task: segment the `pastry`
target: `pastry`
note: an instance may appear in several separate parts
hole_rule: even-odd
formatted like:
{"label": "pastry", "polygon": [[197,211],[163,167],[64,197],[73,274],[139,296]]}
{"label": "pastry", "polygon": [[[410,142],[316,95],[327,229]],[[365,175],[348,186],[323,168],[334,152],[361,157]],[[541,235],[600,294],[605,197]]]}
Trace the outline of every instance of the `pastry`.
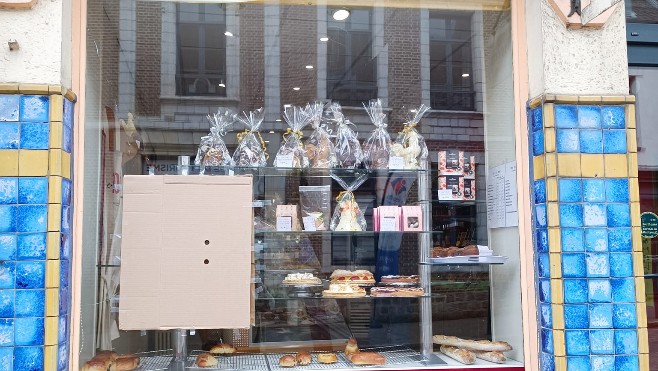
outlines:
{"label": "pastry", "polygon": [[279,358],[279,366],[282,367],[294,367],[296,364],[296,360],[294,356],[290,355],[285,355]]}
{"label": "pastry", "polygon": [[387,275],[381,277],[380,282],[383,284],[418,284],[419,280],[419,276],[417,275],[404,276],[400,275]]}
{"label": "pastry", "polygon": [[200,353],[196,358],[195,363],[197,366],[202,367],[213,367],[218,365],[218,360],[210,354],[208,353]]}
{"label": "pastry", "polygon": [[459,337],[440,335],[433,335],[433,341],[435,344],[446,345],[457,347],[469,350],[473,350],[489,352],[496,351],[501,352],[508,351],[513,349],[509,343],[501,341],[494,342],[486,340],[466,340],[458,338]]}
{"label": "pastry", "polygon": [[350,297],[362,297],[366,296],[366,290],[356,285],[343,283],[331,283],[329,289],[322,291],[323,297],[333,298]]}
{"label": "pastry", "polygon": [[351,362],[356,365],[384,365],[386,362],[386,358],[380,354],[372,352],[359,352],[353,354],[348,357]]}
{"label": "pastry", "polygon": [[373,274],[369,271],[365,270],[361,270],[349,271],[340,269],[334,271],[330,277],[331,283],[341,283],[364,284],[374,284],[375,280]]}
{"label": "pastry", "polygon": [[473,351],[476,357],[487,361],[495,363],[499,363],[501,364],[506,362],[506,358],[504,354],[502,352],[496,351],[487,352],[481,351]]}
{"label": "pastry", "polygon": [[99,360],[93,360],[93,359],[85,363],[81,369],[81,371],[107,371],[108,365],[105,361]]}
{"label": "pastry", "polygon": [[460,349],[453,346],[441,345],[440,351],[451,358],[456,360],[461,363],[469,365],[474,363],[476,358],[474,353],[470,351],[464,349]]}
{"label": "pastry", "polygon": [[439,258],[448,256],[448,248],[439,247],[435,247],[433,248],[432,249],[432,257]]}
{"label": "pastry", "polygon": [[110,371],[130,371],[136,369],[139,365],[139,357],[125,357],[123,358],[117,358],[110,366]]}
{"label": "pastry", "polygon": [[230,344],[226,343],[222,343],[214,346],[210,349],[210,353],[215,354],[226,354],[235,353],[236,351],[235,347],[234,347]]}
{"label": "pastry", "polygon": [[96,355],[92,358],[96,359],[103,360],[111,360],[111,361],[115,360],[118,356],[117,352],[105,350],[104,351],[100,351],[96,353]]}
{"label": "pastry", "polygon": [[311,273],[292,273],[287,275],[283,281],[283,284],[294,285],[301,285],[305,284],[310,285],[317,285],[321,284],[321,280],[317,277],[316,277]]}
{"label": "pastry", "polygon": [[297,365],[302,365],[302,366],[310,364],[312,360],[312,357],[310,353],[306,352],[301,352],[296,354],[295,359]]}
{"label": "pastry", "polygon": [[317,354],[317,359],[319,363],[326,364],[332,364],[337,362],[338,361],[337,356],[333,353],[321,353]]}
{"label": "pastry", "polygon": [[422,288],[412,287],[375,287],[371,289],[371,295],[381,297],[408,297],[421,296],[424,294],[424,290]]}
{"label": "pastry", "polygon": [[463,256],[474,256],[479,255],[479,250],[477,246],[475,245],[471,245],[464,247],[461,252]]}
{"label": "pastry", "polygon": [[351,337],[348,341],[346,345],[344,353],[348,357],[361,351],[358,349],[358,345],[355,338]]}

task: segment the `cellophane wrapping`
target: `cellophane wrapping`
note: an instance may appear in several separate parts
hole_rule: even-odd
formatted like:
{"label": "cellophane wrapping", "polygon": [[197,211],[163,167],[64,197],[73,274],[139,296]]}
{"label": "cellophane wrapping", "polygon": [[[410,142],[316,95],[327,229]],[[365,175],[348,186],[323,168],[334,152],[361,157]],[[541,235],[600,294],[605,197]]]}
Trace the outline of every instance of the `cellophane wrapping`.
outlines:
{"label": "cellophane wrapping", "polygon": [[363,104],[363,105],[375,127],[375,129],[363,145],[364,161],[366,168],[371,169],[388,169],[389,155],[390,157],[391,141],[390,136],[387,131],[386,115],[383,112],[381,101],[378,99],[369,101],[369,105]]}
{"label": "cellophane wrapping", "polygon": [[299,186],[299,192],[301,215],[304,222],[304,227],[306,230],[306,223],[303,218],[312,218],[315,224],[314,225],[315,230],[320,231],[326,231],[329,227],[329,221],[331,201],[331,185],[325,185],[323,186]]}
{"label": "cellophane wrapping", "polygon": [[329,120],[335,123],[336,127],[336,134],[334,147],[336,162],[335,168],[358,168],[363,160],[363,151],[357,137],[357,133],[352,129],[352,125],[343,115],[341,105],[334,103],[328,107],[327,113]]}
{"label": "cellophane wrapping", "polygon": [[[284,141],[279,149],[275,158],[274,165],[276,167],[308,168],[309,162],[306,152],[302,143],[302,130],[309,122],[310,117],[305,108],[288,105],[284,109],[284,118],[289,127],[284,136]],[[292,157],[292,163],[289,161]]]}
{"label": "cellophane wrapping", "polygon": [[219,108],[217,113],[211,114],[207,116],[211,126],[209,135],[202,137],[200,143],[195,160],[195,165],[200,167],[200,174],[204,175],[206,166],[233,166],[233,160],[223,139],[229,128],[235,121],[235,113],[229,109]]}
{"label": "cellophane wrapping", "polygon": [[368,173],[359,173],[349,184],[347,180],[342,178],[332,173],[331,175],[345,191],[341,192],[336,199],[337,203],[331,221],[330,227],[332,231],[365,231],[367,227],[365,218],[357,202],[353,192],[368,178]]}
{"label": "cellophane wrapping", "polygon": [[404,165],[403,169],[419,169],[422,161],[428,157],[428,150],[423,136],[419,134],[416,127],[425,113],[431,108],[423,104],[419,108],[408,111],[403,131],[399,133],[395,141],[391,147],[391,154],[394,156],[402,157]]}
{"label": "cellophane wrapping", "polygon": [[307,157],[311,168],[333,168],[336,164],[336,159],[334,151],[334,146],[331,140],[330,134],[326,127],[322,124],[324,109],[324,103],[320,102],[315,102],[307,105],[306,109],[309,116],[310,124],[314,130],[306,142],[305,147]]}
{"label": "cellophane wrapping", "polygon": [[244,112],[240,115],[236,116],[236,120],[242,123],[246,126],[246,130],[242,133],[238,134],[239,143],[233,156],[234,165],[237,167],[264,167],[267,163],[266,147],[264,142],[258,131],[264,119],[264,110],[261,108],[248,113]]}

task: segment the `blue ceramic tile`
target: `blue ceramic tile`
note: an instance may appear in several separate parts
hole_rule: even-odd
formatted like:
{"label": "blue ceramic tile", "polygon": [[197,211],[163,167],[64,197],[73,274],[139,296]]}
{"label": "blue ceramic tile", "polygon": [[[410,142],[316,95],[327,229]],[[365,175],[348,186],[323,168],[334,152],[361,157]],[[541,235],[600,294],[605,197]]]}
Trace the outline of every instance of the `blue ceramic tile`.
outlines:
{"label": "blue ceramic tile", "polygon": [[537,252],[542,252],[544,253],[549,251],[548,242],[548,234],[546,229],[544,229],[540,228],[536,230],[536,248]]}
{"label": "blue ceramic tile", "polygon": [[19,124],[15,123],[4,123],[0,122],[0,149],[15,149],[19,148],[20,136]]}
{"label": "blue ceramic tile", "polygon": [[590,333],[590,340],[591,352],[594,354],[614,354],[614,334],[613,330],[591,330]]}
{"label": "blue ceramic tile", "polygon": [[539,298],[540,302],[544,303],[548,303],[551,302],[551,294],[550,279],[539,279]]}
{"label": "blue ceramic tile", "polygon": [[611,302],[612,298],[612,292],[610,282],[609,280],[589,280],[588,285],[589,297],[589,301],[593,303]]}
{"label": "blue ceramic tile", "polygon": [[533,109],[529,110],[528,115],[529,113],[529,120],[531,124],[531,131],[535,131],[539,130],[543,128],[542,117],[542,111],[541,107],[540,107]]}
{"label": "blue ceramic tile", "polygon": [[563,279],[564,303],[587,303],[588,299],[588,293],[587,280],[583,279]]}
{"label": "blue ceramic tile", "polygon": [[14,260],[16,256],[17,243],[17,239],[16,234],[0,234],[0,260]]}
{"label": "blue ceramic tile", "polygon": [[67,260],[61,260],[60,263],[60,287],[68,287],[69,285],[70,262]]}
{"label": "blue ceramic tile", "polygon": [[60,316],[58,322],[58,343],[63,343],[67,340],[68,328],[68,323],[67,316]]}
{"label": "blue ceramic tile", "polygon": [[556,143],[557,148],[557,152],[564,153],[576,153],[580,152],[580,143],[578,130],[568,129],[564,129],[562,130],[557,130]]}
{"label": "blue ceramic tile", "polygon": [[62,179],[62,205],[70,206],[71,202],[72,192],[71,186],[71,182],[69,179],[63,178]]}
{"label": "blue ceramic tile", "polygon": [[532,136],[533,148],[533,155],[537,156],[543,154],[545,149],[544,144],[544,134],[542,130],[537,131],[533,132]]}
{"label": "blue ceramic tile", "polygon": [[0,204],[13,204],[17,203],[18,197],[18,178],[8,177],[0,177]]}
{"label": "blue ceramic tile", "polygon": [[553,354],[554,349],[553,346],[553,334],[552,330],[546,329],[541,329],[540,332],[541,343],[542,351],[543,351],[547,353]]}
{"label": "blue ceramic tile", "polygon": [[14,350],[14,369],[24,371],[42,371],[44,359],[43,346],[34,346],[30,347],[16,347]]}
{"label": "blue ceramic tile", "polygon": [[15,262],[9,262],[5,261],[0,263],[0,289],[13,289],[15,286],[15,278],[16,274],[15,269]]}
{"label": "blue ceramic tile", "polygon": [[602,127],[610,129],[625,129],[625,111],[623,106],[605,106],[601,108],[602,122]]}
{"label": "blue ceramic tile", "polygon": [[566,353],[568,356],[577,355],[589,355],[590,351],[589,340],[589,334],[587,330],[565,330]]}
{"label": "blue ceramic tile", "polygon": [[608,231],[608,247],[611,252],[627,252],[631,251],[632,247],[631,240],[631,228],[609,228]]}
{"label": "blue ceramic tile", "polygon": [[65,260],[69,260],[71,256],[72,243],[71,239],[70,234],[65,233],[61,233],[60,240],[60,246],[61,244],[60,253],[60,259]]}
{"label": "blue ceramic tile", "polygon": [[65,152],[70,153],[72,153],[72,145],[73,139],[72,128],[69,127],[64,125],[63,127],[62,138],[63,143],[62,144],[62,148]]}
{"label": "blue ceramic tile", "polygon": [[57,370],[59,371],[63,371],[68,370],[68,357],[69,359],[68,343],[64,342],[65,343],[60,343],[58,347],[58,363]]}
{"label": "blue ceramic tile", "polygon": [[13,205],[0,205],[0,232],[16,232],[17,206]]}
{"label": "blue ceramic tile", "polygon": [[63,124],[71,128],[74,126],[74,103],[68,100],[69,99],[64,99],[63,114]]}
{"label": "blue ceramic tile", "polygon": [[0,347],[0,369],[4,371],[5,370],[10,370],[8,371],[14,370],[13,365],[13,348],[11,347]]}
{"label": "blue ceramic tile", "polygon": [[17,228],[18,232],[47,232],[47,205],[19,205],[17,213]]}
{"label": "blue ceramic tile", "polygon": [[557,128],[575,128],[578,126],[577,111],[576,106],[572,105],[555,105],[554,108],[555,124]]}
{"label": "blue ceramic tile", "polygon": [[43,288],[45,284],[45,261],[25,261],[25,262],[16,262],[16,288],[26,289],[31,288]]}
{"label": "blue ceramic tile", "polygon": [[554,359],[553,355],[547,353],[541,352],[540,357],[540,363],[541,371],[555,371],[555,366]]}
{"label": "blue ceramic tile", "polygon": [[544,204],[537,204],[539,205],[535,205],[536,225],[537,228],[546,228],[547,226],[547,214],[546,205]]}
{"label": "blue ceramic tile", "polygon": [[612,304],[591,304],[589,307],[590,328],[613,328],[613,308]]}
{"label": "blue ceramic tile", "polygon": [[546,184],[544,179],[534,181],[533,187],[534,191],[534,203],[536,204],[545,203],[546,201]]}
{"label": "blue ceramic tile", "polygon": [[550,269],[549,254],[545,253],[541,253],[539,254],[538,255],[538,273],[539,277],[544,278],[550,278]]}
{"label": "blue ceramic tile", "polygon": [[20,131],[20,147],[24,149],[49,149],[49,123],[27,123],[25,124],[21,124]]}
{"label": "blue ceramic tile", "polygon": [[564,313],[565,329],[584,329],[588,328],[589,324],[588,313],[588,305],[564,305]]}
{"label": "blue ceramic tile", "polygon": [[586,277],[586,271],[585,254],[576,253],[572,253],[566,254],[567,253],[561,255],[562,261],[562,269],[563,277],[568,278],[581,278]]}
{"label": "blue ceramic tile", "polygon": [[585,228],[585,250],[592,252],[608,252],[608,233],[606,229],[600,228]]}
{"label": "blue ceramic tile", "polygon": [[18,234],[17,253],[17,259],[22,260],[46,260],[46,233],[39,233],[37,234]]}
{"label": "blue ceramic tile", "polygon": [[575,179],[563,178],[558,180],[559,190],[559,202],[578,202],[582,201],[583,196],[582,189],[582,183],[580,179]]}
{"label": "blue ceramic tile", "polygon": [[28,317],[26,318],[16,318],[14,323],[15,327],[15,344],[23,346],[34,345],[43,345],[44,341],[44,317]]}
{"label": "blue ceramic tile", "polygon": [[6,290],[0,290],[0,318],[13,318],[14,316],[15,294],[15,290],[10,290],[4,289]]}
{"label": "blue ceramic tile", "polygon": [[605,201],[605,185],[603,179],[583,179],[583,198],[585,202],[601,202]]}
{"label": "blue ceramic tile", "polygon": [[606,208],[604,204],[587,204],[587,203],[583,205],[584,226],[597,227],[606,226],[607,222],[606,215]]}
{"label": "blue ceramic tile", "polygon": [[629,183],[628,179],[616,178],[605,179],[606,199],[607,202],[629,202]]}
{"label": "blue ceramic tile", "polygon": [[561,231],[561,248],[563,252],[580,252],[584,251],[584,247],[583,228],[562,228]]}
{"label": "blue ceramic tile", "polygon": [[639,371],[639,360],[638,356],[615,356],[615,370],[632,371]]}
{"label": "blue ceramic tile", "polygon": [[599,106],[578,106],[578,124],[579,128],[584,129],[590,129],[601,128],[601,111]]}
{"label": "blue ceramic tile", "polygon": [[60,287],[59,300],[59,313],[60,315],[64,315],[68,314],[69,306],[69,292],[68,287]]}
{"label": "blue ceramic tile", "polygon": [[632,255],[629,253],[611,253],[610,256],[610,275],[613,277],[632,277],[633,275]]}
{"label": "blue ceramic tile", "polygon": [[10,95],[0,94],[0,122],[7,121],[19,121],[20,95]]}
{"label": "blue ceramic tile", "polygon": [[624,278],[622,279],[612,279],[611,281],[613,302],[618,303],[628,303],[635,302],[635,286],[633,278]]}
{"label": "blue ceramic tile", "polygon": [[636,330],[617,330],[614,334],[614,338],[615,348],[614,350],[616,354],[638,354],[638,338]]}
{"label": "blue ceramic tile", "polygon": [[591,371],[590,361],[590,357],[567,357],[567,371]]}
{"label": "blue ceramic tile", "polygon": [[551,305],[549,304],[540,304],[540,318],[541,326],[543,327],[552,328],[552,312]]}
{"label": "blue ceramic tile", "polygon": [[19,177],[18,200],[18,204],[44,204],[48,203],[48,179],[45,177]]}
{"label": "blue ceramic tile", "polygon": [[559,215],[560,225],[563,227],[583,227],[583,209],[582,205],[578,204],[559,204]]}
{"label": "blue ceramic tile", "polygon": [[65,233],[69,233],[71,228],[72,217],[71,212],[71,207],[69,206],[62,206],[61,232]]}
{"label": "blue ceramic tile", "polygon": [[35,317],[44,316],[45,296],[45,290],[16,290],[15,304],[16,303],[15,309],[16,317]]}
{"label": "blue ceramic tile", "polygon": [[612,153],[621,154],[627,152],[626,131],[624,130],[603,130],[603,139],[604,153]]}
{"label": "blue ceramic tile", "polygon": [[601,371],[615,371],[614,356],[591,356],[591,362],[592,370]]}
{"label": "blue ceramic tile", "polygon": [[627,204],[607,204],[607,221],[608,227],[628,227],[631,225],[630,214],[630,206]]}
{"label": "blue ceramic tile", "polygon": [[615,328],[623,329],[628,328],[637,328],[637,322],[636,309],[635,304],[613,304],[613,324]]}
{"label": "blue ceramic tile", "polygon": [[40,122],[45,123],[49,121],[49,97],[44,95],[25,95],[21,96],[20,109],[20,122]]}
{"label": "blue ceramic tile", "polygon": [[605,253],[587,253],[586,259],[587,273],[588,277],[609,277],[610,275],[609,254]]}
{"label": "blue ceramic tile", "polygon": [[0,319],[0,346],[14,346],[14,319]]}
{"label": "blue ceramic tile", "polygon": [[580,149],[581,153],[585,153],[594,154],[603,153],[603,134],[601,130],[581,130],[579,135],[580,145]]}

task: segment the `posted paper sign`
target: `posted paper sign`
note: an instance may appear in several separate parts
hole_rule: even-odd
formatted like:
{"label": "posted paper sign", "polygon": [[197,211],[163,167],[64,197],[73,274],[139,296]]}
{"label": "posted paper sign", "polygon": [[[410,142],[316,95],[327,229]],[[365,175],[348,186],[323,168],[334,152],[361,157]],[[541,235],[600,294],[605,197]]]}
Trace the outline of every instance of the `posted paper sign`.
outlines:
{"label": "posted paper sign", "polygon": [[285,155],[278,155],[277,158],[277,162],[276,166],[279,167],[288,168],[292,168],[293,166],[293,154],[289,154]]}
{"label": "posted paper sign", "polygon": [[277,224],[276,222],[277,231],[292,231],[292,217],[288,216],[281,216],[277,217]]}
{"label": "posted paper sign", "polygon": [[402,157],[396,156],[390,156],[389,159],[389,166],[388,164],[389,169],[404,169],[404,161]]}
{"label": "posted paper sign", "polygon": [[487,191],[486,195],[487,203],[487,222],[489,228],[496,228],[518,226],[518,204],[516,182],[516,162],[511,162],[489,169],[487,181]]}

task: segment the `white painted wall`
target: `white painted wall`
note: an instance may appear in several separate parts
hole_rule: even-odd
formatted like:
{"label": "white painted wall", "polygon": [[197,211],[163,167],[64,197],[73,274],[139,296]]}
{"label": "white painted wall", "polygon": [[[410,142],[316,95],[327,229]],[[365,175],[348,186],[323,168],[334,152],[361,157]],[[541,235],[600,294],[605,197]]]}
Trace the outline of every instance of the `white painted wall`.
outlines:
{"label": "white painted wall", "polygon": [[[39,0],[32,9],[17,10],[9,9],[0,9],[0,83],[22,83],[61,84],[71,87],[71,41],[70,0]],[[17,40],[20,46],[19,51],[10,51],[7,44],[8,40]],[[65,47],[66,52],[62,52]]]}

